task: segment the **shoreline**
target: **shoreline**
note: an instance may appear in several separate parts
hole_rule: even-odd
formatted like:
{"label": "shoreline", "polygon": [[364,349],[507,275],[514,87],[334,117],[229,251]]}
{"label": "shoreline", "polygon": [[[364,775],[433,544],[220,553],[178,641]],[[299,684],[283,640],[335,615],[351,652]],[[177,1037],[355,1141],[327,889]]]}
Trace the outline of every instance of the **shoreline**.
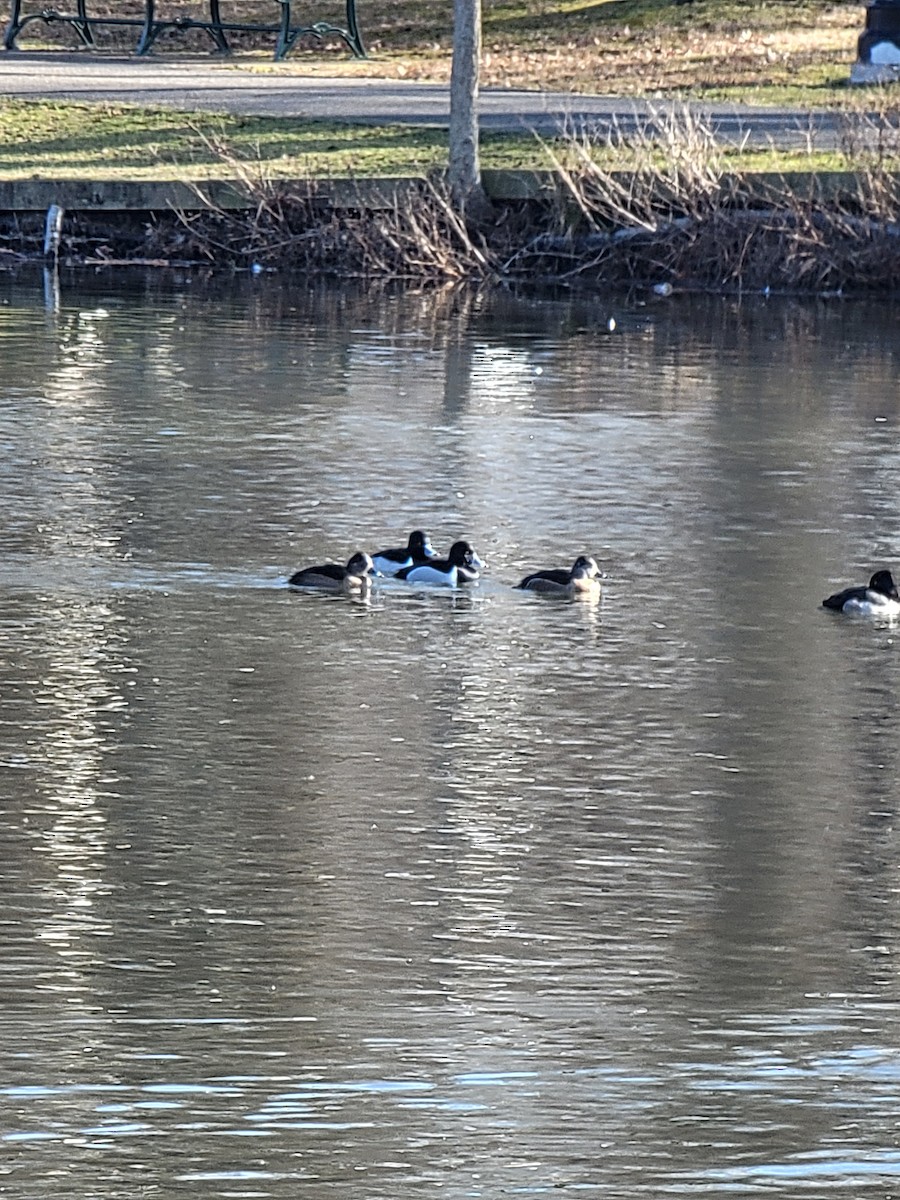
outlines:
{"label": "shoreline", "polygon": [[[843,296],[892,296],[900,279],[900,227],[893,218],[900,202],[900,179],[862,172],[811,174],[672,178],[646,171],[607,173],[588,170],[583,173],[500,171],[484,175],[491,213],[478,226],[464,221],[453,209],[439,179],[297,180],[242,186],[236,181],[141,183],[29,180],[0,182],[0,270],[48,262],[67,267],[142,267],[292,273],[300,270],[310,276],[433,284],[452,283],[586,291],[645,289],[665,296],[675,291]],[[59,240],[47,258],[48,212],[57,214]]]}
{"label": "shoreline", "polygon": [[[219,149],[221,177],[190,182],[170,160],[165,181],[104,177],[102,161],[88,164],[88,178],[71,178],[36,155],[32,176],[0,178],[0,266],[44,261],[46,215],[53,209],[61,219],[52,259],[66,265],[200,266],[215,270],[296,270],[332,277],[591,289],[651,288],[727,293],[787,291],[793,294],[893,294],[900,279],[900,177],[890,173],[894,152],[885,112],[848,118],[839,113],[508,91],[482,94],[482,127],[487,131],[485,104],[500,105],[492,114],[510,127],[541,116],[559,130],[564,108],[569,128],[559,147],[545,149],[553,170],[482,169],[483,186],[493,208],[479,222],[469,220],[450,203],[440,172],[348,178],[312,169],[306,178],[280,178],[228,148]],[[127,59],[26,51],[0,56],[0,92],[27,81],[32,97],[122,103],[122,88],[139,107],[163,103],[188,124],[195,108],[273,112],[288,125],[312,100],[354,129],[389,119],[399,128],[443,122],[450,95],[446,86],[373,79],[329,79],[278,72],[261,75],[235,63]],[[769,144],[789,164],[787,147],[836,145],[853,170],[727,171],[723,147],[752,136]],[[80,126],[70,136],[69,161],[80,174],[89,131]],[[148,132],[139,146],[172,136],[168,129]],[[596,146],[605,152],[606,167],[593,154]]]}

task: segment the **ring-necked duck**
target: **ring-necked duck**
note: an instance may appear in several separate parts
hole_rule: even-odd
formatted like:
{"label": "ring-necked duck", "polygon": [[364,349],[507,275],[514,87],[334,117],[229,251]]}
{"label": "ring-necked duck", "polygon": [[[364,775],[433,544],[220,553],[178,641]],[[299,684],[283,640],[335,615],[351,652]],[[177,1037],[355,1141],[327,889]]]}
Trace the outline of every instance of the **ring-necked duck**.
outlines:
{"label": "ring-necked duck", "polygon": [[424,563],[437,556],[427,535],[421,529],[411,532],[406,547],[381,550],[372,555],[376,571],[386,576],[396,575],[400,570]]}
{"label": "ring-necked duck", "polygon": [[900,616],[900,595],[889,570],[881,570],[873,574],[867,586],[849,587],[828,597],[822,602],[824,607],[849,614],[888,616]]}
{"label": "ring-necked duck", "polygon": [[601,590],[601,573],[595,560],[587,556],[578,556],[570,570],[560,569],[550,569],[537,571],[525,577],[516,586],[521,589],[543,594],[569,598],[580,596],[591,598],[599,598]]}
{"label": "ring-necked duck", "polygon": [[357,552],[349,560],[345,567],[335,563],[327,563],[301,569],[294,573],[288,580],[290,586],[314,589],[322,591],[355,593],[367,590],[371,582],[371,576],[375,570],[372,558],[366,552]]}
{"label": "ring-necked duck", "polygon": [[447,559],[432,559],[425,563],[402,569],[397,574],[397,578],[413,583],[421,583],[439,586],[454,587],[477,580],[479,576],[479,569],[485,565],[468,542],[458,541],[452,546]]}

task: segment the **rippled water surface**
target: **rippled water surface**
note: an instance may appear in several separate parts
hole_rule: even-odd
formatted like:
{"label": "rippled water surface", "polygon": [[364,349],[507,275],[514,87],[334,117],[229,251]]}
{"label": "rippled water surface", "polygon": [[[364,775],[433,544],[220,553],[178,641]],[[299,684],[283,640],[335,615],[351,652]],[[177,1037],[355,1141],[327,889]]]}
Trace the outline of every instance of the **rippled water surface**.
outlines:
{"label": "rippled water surface", "polygon": [[[646,305],[313,292],[266,279],[236,284],[65,279],[58,311],[46,308],[39,279],[0,280],[0,764],[2,768],[0,1190],[7,1197],[258,1197],[359,1200],[525,1196],[892,1196],[900,1187],[900,1011],[898,1007],[897,628],[822,611],[823,595],[900,560],[897,313],[883,306],[675,301]],[[380,584],[367,603],[293,593],[284,582],[297,566],[400,543],[418,526],[442,548],[465,535],[490,565],[480,585],[459,594]],[[568,563],[592,552],[606,571],[602,605],[548,601],[511,588],[528,569]]]}

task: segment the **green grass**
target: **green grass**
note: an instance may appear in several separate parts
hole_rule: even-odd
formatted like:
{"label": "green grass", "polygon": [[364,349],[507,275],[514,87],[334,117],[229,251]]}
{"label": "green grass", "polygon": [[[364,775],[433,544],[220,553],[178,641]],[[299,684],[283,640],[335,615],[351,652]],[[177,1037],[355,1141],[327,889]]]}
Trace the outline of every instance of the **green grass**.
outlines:
{"label": "green grass", "polygon": [[[286,119],[210,116],[119,105],[1,100],[0,111],[0,178],[87,179],[154,181],[234,177],[242,169],[252,178],[365,177],[421,174],[446,166],[446,130],[419,127],[350,125]],[[726,168],[735,172],[841,170],[847,165],[840,154],[723,150],[721,159]],[[528,134],[483,134],[480,159],[484,168],[545,170],[552,166],[547,144]],[[611,151],[603,164],[609,168],[625,166],[622,151]]]}
{"label": "green grass", "polygon": [[[484,60],[481,85],[540,88],[809,108],[856,108],[872,99],[868,90],[848,87],[849,67],[862,23],[862,6],[841,0],[698,0],[680,5],[668,0],[484,0]],[[0,177],[89,178],[152,180],[233,176],[235,158],[252,165],[249,170],[280,177],[410,175],[446,165],[446,131],[421,127],[387,127],[189,114],[121,105],[0,101]],[[271,36],[243,41],[233,63],[263,71],[448,79],[453,0],[358,0],[361,24],[372,53],[368,61],[351,60],[342,47],[322,47],[292,55],[285,64],[271,63]],[[484,134],[480,145],[484,168],[544,168],[549,164],[540,143],[526,134]],[[784,170],[840,168],[838,157],[770,154],[726,158],[738,169]],[[28,32],[56,45],[71,43],[71,30],[34,22]],[[180,45],[197,52],[196,34],[160,45],[161,61],[177,57]],[[113,10],[112,0],[89,0],[91,13]],[[273,0],[239,0],[243,6],[263,6],[260,16],[271,9]],[[197,5],[201,0],[170,0]]]}
{"label": "green grass", "polygon": [[807,77],[801,82],[790,84],[781,82],[758,85],[750,95],[745,85],[705,84],[683,93],[684,98],[696,102],[747,104],[755,106],[801,110],[832,109],[848,110],[857,107],[861,97],[858,92],[849,88],[846,73],[836,73],[834,68],[822,68],[805,73]]}
{"label": "green grass", "polygon": [[[361,126],[281,119],[187,114],[119,105],[5,101],[0,101],[0,178],[92,178],[149,180],[227,177],[235,174],[235,158],[251,171],[277,177],[366,176],[421,173],[446,163],[446,132],[439,129],[393,126]],[[537,142],[527,134],[505,135],[485,135],[482,148],[484,166],[502,168],[546,165]]]}

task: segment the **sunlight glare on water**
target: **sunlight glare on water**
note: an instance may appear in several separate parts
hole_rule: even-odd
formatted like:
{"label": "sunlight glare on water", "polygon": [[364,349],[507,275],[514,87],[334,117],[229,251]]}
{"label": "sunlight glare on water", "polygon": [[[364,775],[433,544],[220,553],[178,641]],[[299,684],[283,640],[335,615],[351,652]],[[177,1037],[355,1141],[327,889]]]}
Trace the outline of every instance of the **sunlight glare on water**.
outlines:
{"label": "sunlight glare on water", "polygon": [[[897,1187],[900,1074],[898,980],[896,627],[824,612],[821,597],[898,560],[897,315],[885,306],[673,300],[651,304],[311,291],[273,281],[65,279],[59,311],[44,310],[39,283],[0,279],[0,333],[7,368],[0,389],[0,762],[4,777],[2,955],[4,980],[1,1189],[7,1196],[365,1198],[533,1196],[888,1196]],[[422,527],[441,551],[465,536],[489,564],[478,585],[453,592],[378,580],[368,600],[301,594],[284,586],[294,568],[402,543]],[[605,571],[602,604],[548,600],[511,586],[535,567],[564,566],[592,553]]]}

